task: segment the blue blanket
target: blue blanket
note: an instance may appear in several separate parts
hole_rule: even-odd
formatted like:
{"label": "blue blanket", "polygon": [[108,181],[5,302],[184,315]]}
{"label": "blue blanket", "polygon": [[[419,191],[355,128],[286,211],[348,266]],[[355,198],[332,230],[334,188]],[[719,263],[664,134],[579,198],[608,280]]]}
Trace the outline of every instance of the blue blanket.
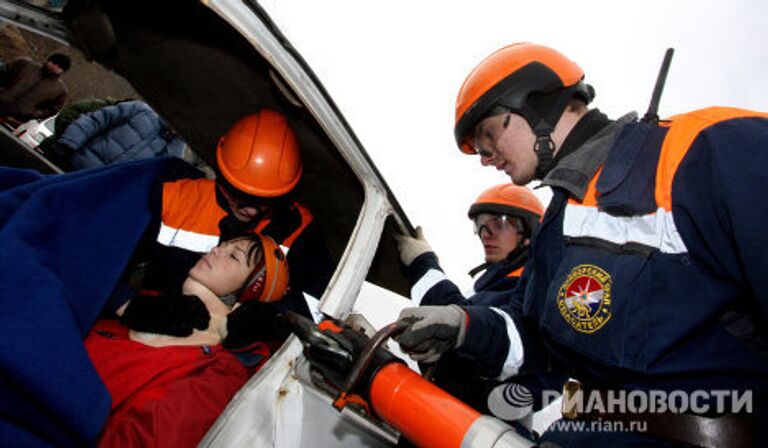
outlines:
{"label": "blue blanket", "polygon": [[177,158],[157,158],[60,175],[44,176],[31,171],[0,167],[0,300],[3,306],[0,312],[0,446],[94,446],[110,409],[110,397],[89,359],[83,345],[83,340],[118,282],[139,240],[153,217],[149,202],[150,192],[163,181],[183,177],[193,177],[194,169]]}

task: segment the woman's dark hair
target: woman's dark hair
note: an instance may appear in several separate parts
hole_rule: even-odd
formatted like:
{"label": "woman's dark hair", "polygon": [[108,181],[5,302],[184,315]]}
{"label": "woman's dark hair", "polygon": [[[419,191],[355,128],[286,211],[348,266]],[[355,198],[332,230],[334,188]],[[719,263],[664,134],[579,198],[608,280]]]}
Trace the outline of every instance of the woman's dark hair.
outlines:
{"label": "woman's dark hair", "polygon": [[252,280],[254,272],[258,267],[264,255],[260,238],[256,233],[246,233],[244,234],[239,234],[227,239],[222,239],[219,244],[240,240],[246,240],[252,242],[246,254],[248,263],[252,269],[245,283],[232,293],[224,297],[219,298],[226,304],[230,306],[234,304],[240,294],[248,285]]}

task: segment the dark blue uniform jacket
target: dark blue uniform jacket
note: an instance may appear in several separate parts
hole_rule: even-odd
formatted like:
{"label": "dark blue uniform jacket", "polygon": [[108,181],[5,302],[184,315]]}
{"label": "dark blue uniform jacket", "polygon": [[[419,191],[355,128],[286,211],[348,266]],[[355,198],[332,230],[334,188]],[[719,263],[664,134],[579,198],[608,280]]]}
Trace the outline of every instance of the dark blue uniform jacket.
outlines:
{"label": "dark blue uniform jacket", "polygon": [[416,258],[408,268],[408,273],[412,285],[417,285],[425,276],[434,277],[430,286],[417,291],[412,290],[412,299],[423,305],[447,305],[451,304],[464,305],[470,304],[474,305],[497,306],[508,303],[510,296],[509,291],[513,289],[519,279],[519,275],[510,275],[521,267],[523,263],[516,263],[505,260],[500,262],[490,264],[483,273],[474,283],[473,293],[466,298],[456,285],[445,276],[434,252],[428,252]]}
{"label": "dark blue uniform jacket", "polygon": [[[768,277],[768,129],[768,119],[762,114],[729,108],[710,108],[679,116],[658,125],[641,123],[628,116],[609,126],[559,163],[543,181],[555,192],[533,244],[529,263],[515,293],[523,300],[512,300],[503,309],[511,318],[524,346],[524,366],[539,363],[555,367],[593,388],[684,390],[753,390],[758,409],[768,385],[768,361],[764,334],[768,305],[768,288],[761,282]],[[491,377],[500,373],[510,347],[507,325],[502,317],[484,307],[468,306],[469,326],[462,354],[471,358]]]}

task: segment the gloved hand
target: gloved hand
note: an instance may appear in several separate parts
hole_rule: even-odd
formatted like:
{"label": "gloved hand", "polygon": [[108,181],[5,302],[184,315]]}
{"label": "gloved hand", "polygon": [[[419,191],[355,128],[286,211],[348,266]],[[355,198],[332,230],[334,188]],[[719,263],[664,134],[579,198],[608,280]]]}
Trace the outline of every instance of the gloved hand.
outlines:
{"label": "gloved hand", "polygon": [[194,329],[203,330],[207,328],[210,320],[210,315],[205,305],[197,296],[189,295],[177,296],[140,294],[133,298],[127,306],[120,320],[125,325],[134,330],[182,337],[191,335]]}
{"label": "gloved hand", "polygon": [[398,246],[401,261],[406,266],[410,266],[414,259],[426,252],[432,252],[432,249],[424,237],[422,228],[419,225],[415,230],[416,237],[412,237],[408,235],[401,234],[395,236]]}
{"label": "gloved hand", "polygon": [[394,338],[400,345],[402,350],[406,353],[415,361],[419,362],[432,363],[438,360],[441,354],[449,350],[459,347],[463,344],[467,326],[467,313],[457,305],[447,306],[426,306],[402,309],[398,321],[411,324],[407,329]]}
{"label": "gloved hand", "polygon": [[235,350],[246,347],[256,342],[271,342],[276,341],[281,342],[287,338],[291,331],[278,317],[278,309],[274,304],[251,300],[243,303],[227,315],[227,334],[222,344],[226,349]]}

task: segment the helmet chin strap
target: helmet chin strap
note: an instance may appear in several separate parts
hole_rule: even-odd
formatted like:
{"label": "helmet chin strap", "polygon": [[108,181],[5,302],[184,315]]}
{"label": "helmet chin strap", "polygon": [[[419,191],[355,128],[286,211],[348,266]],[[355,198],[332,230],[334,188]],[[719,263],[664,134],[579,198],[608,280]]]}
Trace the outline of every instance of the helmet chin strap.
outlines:
{"label": "helmet chin strap", "polygon": [[550,93],[546,95],[556,95],[552,100],[547,112],[542,116],[527,102],[519,109],[520,114],[527,120],[536,137],[533,149],[538,161],[535,174],[535,179],[543,179],[553,167],[554,155],[556,148],[551,136],[554,131],[555,127],[560,120],[567,108],[572,98],[577,94],[579,86],[575,85],[556,92]]}
{"label": "helmet chin strap", "polygon": [[554,159],[555,145],[551,138],[551,134],[548,133],[544,135],[537,135],[533,149],[538,161],[534,177],[537,179],[543,179],[551,169],[553,160]]}
{"label": "helmet chin strap", "polygon": [[[543,179],[552,167],[552,163],[554,158],[555,145],[551,137],[554,127],[549,121],[540,117],[536,111],[526,104],[516,111],[527,121],[536,138],[533,146],[533,150],[537,158],[537,167],[534,175],[535,179]],[[556,111],[550,115],[557,115],[559,120],[560,111]]]}

